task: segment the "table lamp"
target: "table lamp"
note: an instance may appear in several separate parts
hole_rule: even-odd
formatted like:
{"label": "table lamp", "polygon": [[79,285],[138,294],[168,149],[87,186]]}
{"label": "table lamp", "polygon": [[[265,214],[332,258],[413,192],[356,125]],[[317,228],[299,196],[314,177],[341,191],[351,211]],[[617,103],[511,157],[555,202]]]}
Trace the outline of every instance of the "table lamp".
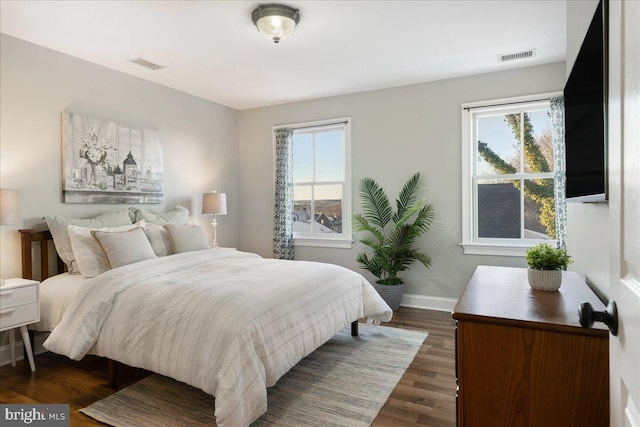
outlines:
{"label": "table lamp", "polygon": [[203,193],[202,214],[209,214],[213,216],[211,225],[213,230],[212,235],[212,239],[210,242],[210,246],[215,249],[218,248],[217,241],[217,215],[226,215],[227,213],[226,193],[218,193],[214,191],[212,193]]}

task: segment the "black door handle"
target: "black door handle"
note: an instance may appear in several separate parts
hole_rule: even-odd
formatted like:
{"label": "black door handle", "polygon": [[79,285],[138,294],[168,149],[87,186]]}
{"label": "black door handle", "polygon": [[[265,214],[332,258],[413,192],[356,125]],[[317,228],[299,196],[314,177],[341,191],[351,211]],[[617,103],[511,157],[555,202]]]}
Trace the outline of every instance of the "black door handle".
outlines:
{"label": "black door handle", "polygon": [[618,322],[617,307],[615,302],[611,301],[607,306],[606,311],[594,311],[592,305],[586,301],[578,306],[579,321],[582,327],[587,328],[591,328],[595,322],[603,322],[608,326],[610,331],[613,336],[617,336],[618,330]]}

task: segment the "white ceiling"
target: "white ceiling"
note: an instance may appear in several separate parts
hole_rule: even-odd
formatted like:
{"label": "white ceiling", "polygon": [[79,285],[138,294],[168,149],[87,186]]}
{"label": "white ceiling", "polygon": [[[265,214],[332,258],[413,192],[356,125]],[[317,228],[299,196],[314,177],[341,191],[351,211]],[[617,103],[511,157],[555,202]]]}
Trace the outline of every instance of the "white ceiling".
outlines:
{"label": "white ceiling", "polygon": [[[0,1],[0,32],[234,108],[243,109],[429,81],[566,60],[566,1],[551,0],[453,1],[287,1],[283,3],[300,9],[301,20],[292,36],[276,45],[260,34],[251,21],[251,11],[260,3],[254,1]],[[497,55],[536,48],[536,57],[499,64]],[[126,61],[138,56],[169,68],[153,71]]]}

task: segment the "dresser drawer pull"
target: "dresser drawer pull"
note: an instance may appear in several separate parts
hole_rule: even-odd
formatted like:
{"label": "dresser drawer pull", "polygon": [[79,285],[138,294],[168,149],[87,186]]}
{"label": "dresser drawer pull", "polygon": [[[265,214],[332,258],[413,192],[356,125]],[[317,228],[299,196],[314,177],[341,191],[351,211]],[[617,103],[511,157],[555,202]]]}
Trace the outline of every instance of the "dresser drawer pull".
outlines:
{"label": "dresser drawer pull", "polygon": [[13,313],[16,310],[14,309],[8,309],[0,311],[0,315],[5,315]]}
{"label": "dresser drawer pull", "polygon": [[5,296],[9,296],[13,294],[15,292],[13,291],[3,291],[5,292],[0,292],[0,297]]}

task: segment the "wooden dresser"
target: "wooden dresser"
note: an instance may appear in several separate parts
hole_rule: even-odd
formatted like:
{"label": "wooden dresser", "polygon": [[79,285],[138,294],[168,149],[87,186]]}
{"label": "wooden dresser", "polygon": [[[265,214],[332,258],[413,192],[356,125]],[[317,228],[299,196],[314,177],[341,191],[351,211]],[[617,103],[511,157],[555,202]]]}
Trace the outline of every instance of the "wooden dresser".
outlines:
{"label": "wooden dresser", "polygon": [[581,302],[590,302],[596,311],[605,310],[604,305],[575,272],[564,272],[561,288],[556,293],[530,289],[525,268],[514,268],[479,266],[455,306],[453,317],[457,321],[456,338],[456,372],[458,385],[457,416],[459,426],[555,426],[609,426],[609,365],[608,331],[603,324],[596,324],[593,329],[582,328],[579,324],[577,308]]}

